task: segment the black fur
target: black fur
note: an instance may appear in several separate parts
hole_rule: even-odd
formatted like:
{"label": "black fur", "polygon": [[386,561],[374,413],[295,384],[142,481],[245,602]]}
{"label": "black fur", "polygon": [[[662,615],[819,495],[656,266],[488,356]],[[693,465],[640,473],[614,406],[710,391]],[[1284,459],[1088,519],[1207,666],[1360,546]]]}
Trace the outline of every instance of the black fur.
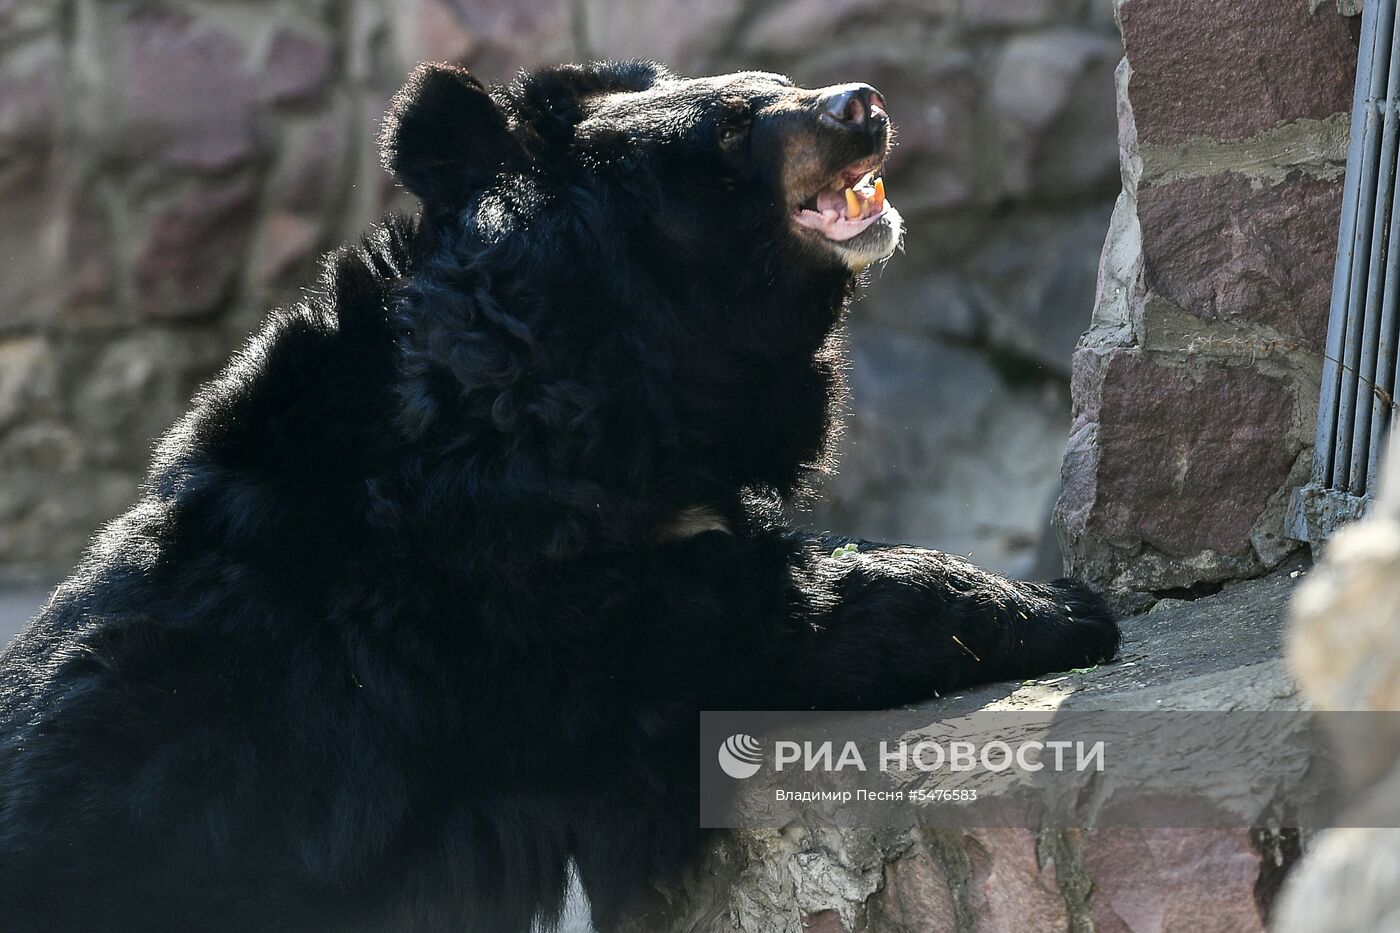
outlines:
{"label": "black fur", "polygon": [[[328,260],[321,294],[272,317],[162,441],[139,503],[101,532],[78,568],[0,661],[0,923],[8,931],[519,931],[555,919],[573,858],[605,931],[646,881],[673,873],[695,850],[696,713],[703,709],[880,708],[971,684],[1094,663],[1114,655],[1118,629],[1100,598],[1076,582],[1015,584],[941,552],[862,544],[858,556],[832,557],[839,540],[783,529],[771,515],[824,457],[839,390],[840,320],[856,279],[832,251],[792,231],[789,139],[811,115],[808,94],[764,74],[685,82],[650,64],[551,69],[489,93],[462,71],[422,69],[396,101],[385,134],[386,163],[426,202],[420,220],[392,219]],[[728,528],[668,533],[677,515],[699,508]],[[852,141],[832,137],[831,165],[850,163]]]}

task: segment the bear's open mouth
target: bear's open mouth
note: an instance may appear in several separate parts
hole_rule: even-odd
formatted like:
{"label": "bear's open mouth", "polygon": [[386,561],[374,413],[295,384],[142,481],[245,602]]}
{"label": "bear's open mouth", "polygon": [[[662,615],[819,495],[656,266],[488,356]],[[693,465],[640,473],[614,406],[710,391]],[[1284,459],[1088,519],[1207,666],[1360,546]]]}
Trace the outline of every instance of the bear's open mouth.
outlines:
{"label": "bear's open mouth", "polygon": [[855,163],[838,173],[830,183],[801,203],[793,215],[797,224],[816,231],[829,240],[840,242],[853,238],[868,228],[892,209],[885,196],[883,179],[880,174],[882,159],[868,159]]}

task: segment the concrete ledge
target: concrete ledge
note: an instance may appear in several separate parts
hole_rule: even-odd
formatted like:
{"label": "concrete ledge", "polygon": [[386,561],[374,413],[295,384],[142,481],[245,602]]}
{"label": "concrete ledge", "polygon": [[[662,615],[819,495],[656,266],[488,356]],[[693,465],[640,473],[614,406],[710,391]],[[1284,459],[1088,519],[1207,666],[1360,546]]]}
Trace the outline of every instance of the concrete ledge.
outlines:
{"label": "concrete ledge", "polygon": [[[705,859],[681,888],[661,891],[626,929],[631,933],[737,931],[744,933],[930,933],[954,930],[1119,931],[1150,929],[1263,930],[1284,872],[1300,855],[1300,838],[1292,831],[1177,829],[1034,830],[1019,828],[876,830],[791,825],[781,830],[741,831],[719,835]],[[1308,571],[1296,563],[1262,579],[1245,582],[1193,601],[1166,600],[1124,623],[1125,641],[1119,661],[1083,673],[1052,676],[1017,684],[990,685],[917,707],[933,720],[980,710],[1292,710],[1304,703],[1281,657],[1285,611],[1291,592]]]}

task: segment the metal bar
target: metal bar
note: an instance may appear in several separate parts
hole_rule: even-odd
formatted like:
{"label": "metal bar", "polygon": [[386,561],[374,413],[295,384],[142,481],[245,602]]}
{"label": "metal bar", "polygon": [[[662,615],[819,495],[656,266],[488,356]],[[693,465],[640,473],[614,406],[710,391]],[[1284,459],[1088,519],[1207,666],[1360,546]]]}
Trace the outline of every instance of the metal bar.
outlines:
{"label": "metal bar", "polygon": [[[1391,384],[1388,416],[1387,420],[1390,432],[1394,436],[1395,432],[1400,430],[1400,408],[1396,398],[1396,393],[1400,391],[1400,347],[1396,347],[1400,342],[1400,333],[1391,344],[1395,351],[1396,361]],[[1389,446],[1392,452],[1400,448],[1400,443],[1392,442]],[[1396,470],[1390,470],[1392,476]]]}
{"label": "metal bar", "polygon": [[[1384,403],[1388,402],[1388,417],[1382,420],[1388,424],[1389,433],[1393,436],[1400,430],[1400,407],[1397,407],[1396,393],[1400,391],[1400,332],[1392,338],[1390,345],[1396,359],[1390,386],[1390,396],[1388,400],[1380,400]],[[1389,445],[1392,453],[1400,449],[1400,443],[1392,442]],[[1397,330],[1400,331],[1400,311],[1397,311],[1396,319]],[[1392,469],[1388,472],[1393,476],[1397,470]]]}
{"label": "metal bar", "polygon": [[1361,348],[1365,299],[1365,278],[1369,263],[1372,212],[1364,207],[1374,202],[1376,180],[1375,169],[1379,139],[1374,109],[1368,106],[1362,154],[1362,184],[1352,246],[1352,260],[1341,359],[1340,390],[1336,407],[1336,421],[1331,488],[1349,490],[1351,444],[1357,392],[1357,374]]}
{"label": "metal bar", "polygon": [[1400,33],[1393,30],[1388,65],[1388,79],[1384,100],[1378,108],[1378,115],[1382,120],[1382,139],[1372,226],[1372,238],[1362,326],[1361,351],[1355,375],[1357,384],[1349,477],[1349,487],[1355,495],[1364,495],[1369,491],[1370,461],[1379,448],[1371,445],[1380,336],[1383,313],[1383,297],[1387,275],[1393,264],[1387,254],[1393,244],[1388,241],[1394,196],[1395,165],[1397,142],[1397,113],[1394,103],[1400,88]]}
{"label": "metal bar", "polygon": [[[1397,360],[1400,356],[1400,319],[1397,315],[1397,304],[1400,300],[1400,219],[1400,212],[1395,212],[1394,193],[1394,179],[1392,175],[1389,203],[1390,210],[1384,293],[1378,322],[1377,353],[1374,370],[1374,381],[1368,394],[1372,408],[1367,463],[1364,486],[1368,494],[1374,492],[1392,416],[1397,379]],[[1400,56],[1393,50],[1391,88],[1388,94],[1387,132],[1393,123],[1400,123],[1400,105],[1397,101],[1396,78],[1396,61]]]}
{"label": "metal bar", "polygon": [[1372,73],[1377,30],[1376,25],[1382,3],[1368,3],[1363,11],[1357,75],[1352,106],[1349,146],[1331,301],[1314,450],[1313,480],[1322,487],[1328,484],[1332,476],[1343,349],[1358,198],[1360,187],[1361,151],[1363,142],[1369,83],[1368,76]]}
{"label": "metal bar", "polygon": [[1363,285],[1369,266],[1373,215],[1369,207],[1375,203],[1381,120],[1374,102],[1382,98],[1388,73],[1390,40],[1394,22],[1394,0],[1386,0],[1378,5],[1366,101],[1362,109],[1364,116],[1363,139],[1361,148],[1360,187],[1357,206],[1369,209],[1357,210],[1353,237],[1344,341],[1342,356],[1332,475],[1332,487],[1350,491],[1350,456],[1358,385],[1357,376],[1361,353],[1366,290]]}

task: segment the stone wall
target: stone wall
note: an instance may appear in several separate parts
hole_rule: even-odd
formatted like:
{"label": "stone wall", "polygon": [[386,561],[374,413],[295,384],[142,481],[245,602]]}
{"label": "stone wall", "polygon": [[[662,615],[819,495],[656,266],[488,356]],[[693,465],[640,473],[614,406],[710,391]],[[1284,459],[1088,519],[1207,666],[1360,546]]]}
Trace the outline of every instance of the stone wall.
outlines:
{"label": "stone wall", "polygon": [[638,0],[301,0],[125,2],[121,0],[0,1],[0,257],[0,567],[63,570],[96,526],[132,501],[151,443],[268,307],[314,284],[316,255],[355,235],[397,198],[376,164],[372,139],[383,104],[415,60],[457,58],[492,80],[541,61],[647,55],[690,73],[756,67],[786,71],[805,83],[868,79],[886,94],[903,137],[888,174],[891,194],[909,221],[907,253],[889,265],[853,319],[853,408],[841,472],[826,485],[827,502],[805,519],[874,537],[934,544],[1018,573],[1033,570],[1069,422],[1069,356],[1092,302],[1095,262],[1117,186],[1111,71],[1121,52],[1106,5],[1088,0],[933,0],[894,7],[871,0]]}
{"label": "stone wall", "polygon": [[369,4],[33,2],[0,3],[0,208],[7,220],[0,230],[0,451],[0,564],[63,569],[96,526],[131,503],[153,440],[179,415],[197,384],[211,375],[270,305],[312,282],[313,257],[373,221],[391,196],[370,146],[376,118],[403,69],[385,43],[385,10]]}
{"label": "stone wall", "polygon": [[1283,876],[1279,868],[1297,857],[1297,835],[1291,832],[1195,829],[1030,830],[1011,827],[848,832],[795,825],[780,832],[744,831],[723,839],[683,893],[623,927],[625,933],[732,931],[739,933],[1137,933],[1148,931],[1204,931],[1208,933],[1264,933]]}
{"label": "stone wall", "polygon": [[1359,23],[1326,5],[1290,0],[1119,0],[1117,14],[1127,53],[1117,76],[1123,185],[1102,259],[1092,327],[1073,357],[1074,418],[1056,519],[1073,570],[1119,590],[1164,591],[1257,574],[1277,564],[1294,545],[1282,533],[1289,491],[1308,477],[1340,207]]}

